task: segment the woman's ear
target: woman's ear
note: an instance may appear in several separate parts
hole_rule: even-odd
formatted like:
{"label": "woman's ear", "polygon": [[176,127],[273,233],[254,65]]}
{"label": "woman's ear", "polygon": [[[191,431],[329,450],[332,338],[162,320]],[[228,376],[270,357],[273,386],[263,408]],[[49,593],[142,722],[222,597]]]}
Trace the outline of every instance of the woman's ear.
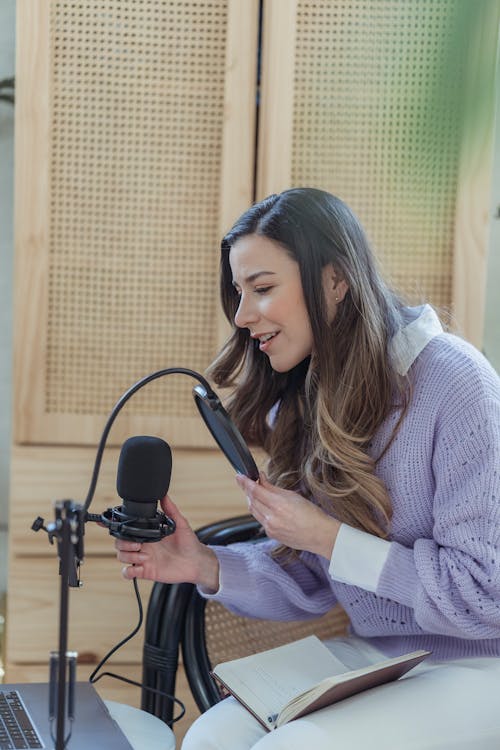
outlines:
{"label": "woman's ear", "polygon": [[345,279],[341,278],[332,265],[329,264],[323,268],[323,287],[327,306],[329,322],[334,319],[337,307],[344,299],[349,287]]}

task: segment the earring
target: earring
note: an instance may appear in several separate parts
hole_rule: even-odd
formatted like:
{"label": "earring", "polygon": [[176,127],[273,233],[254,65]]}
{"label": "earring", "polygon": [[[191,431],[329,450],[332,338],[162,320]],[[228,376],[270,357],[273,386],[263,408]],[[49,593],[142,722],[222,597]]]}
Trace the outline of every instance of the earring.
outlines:
{"label": "earring", "polygon": [[335,297],[335,302],[338,303],[339,301],[339,297],[337,294]]}

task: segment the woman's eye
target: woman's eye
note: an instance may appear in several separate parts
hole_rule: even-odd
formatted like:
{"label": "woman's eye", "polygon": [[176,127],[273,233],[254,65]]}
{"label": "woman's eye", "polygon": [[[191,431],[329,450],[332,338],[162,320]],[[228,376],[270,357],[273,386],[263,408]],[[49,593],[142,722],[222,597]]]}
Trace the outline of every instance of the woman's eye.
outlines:
{"label": "woman's eye", "polygon": [[265,287],[259,287],[255,289],[255,292],[260,295],[266,294],[268,292],[272,289],[272,286],[267,286]]}

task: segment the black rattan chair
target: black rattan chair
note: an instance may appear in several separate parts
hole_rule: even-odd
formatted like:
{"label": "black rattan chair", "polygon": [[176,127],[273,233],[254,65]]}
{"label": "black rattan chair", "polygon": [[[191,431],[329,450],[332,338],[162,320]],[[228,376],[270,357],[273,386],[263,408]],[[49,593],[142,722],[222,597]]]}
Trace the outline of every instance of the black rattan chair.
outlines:
{"label": "black rattan chair", "polygon": [[[210,674],[211,668],[217,663],[271,648],[313,634],[322,639],[345,635],[348,623],[347,614],[338,606],[319,619],[295,622],[280,622],[242,617],[232,614],[216,601],[206,600],[198,594],[196,587],[189,584],[174,585],[154,584],[148,607],[143,665],[143,681],[145,685],[173,693],[180,646],[182,650],[184,668],[192,694],[199,709],[203,712],[219,701],[224,696]],[[239,541],[258,542],[265,538],[259,525],[251,515],[227,519],[197,530],[198,537],[207,544],[228,544]],[[170,723],[172,719],[172,702],[165,698],[151,699],[144,690],[142,708]]]}
{"label": "black rattan chair", "polygon": [[[186,615],[193,598],[203,601],[192,584],[172,584],[154,583],[148,603],[143,650],[141,708],[164,720],[167,724],[171,725],[173,716],[173,701],[164,695],[152,693],[149,688],[171,695],[175,695],[175,689],[180,647],[183,637]],[[200,528],[196,533],[202,542],[214,544],[229,544],[233,542],[250,540],[261,535],[261,527],[250,514],[219,521]]]}

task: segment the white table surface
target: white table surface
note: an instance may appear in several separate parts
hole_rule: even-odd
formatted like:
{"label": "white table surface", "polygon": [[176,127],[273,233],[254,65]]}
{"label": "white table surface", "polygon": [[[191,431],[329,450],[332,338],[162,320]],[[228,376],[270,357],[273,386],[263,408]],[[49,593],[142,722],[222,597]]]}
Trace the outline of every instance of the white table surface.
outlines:
{"label": "white table surface", "polygon": [[112,717],[118,724],[132,746],[136,750],[175,750],[175,736],[171,729],[160,719],[147,712],[125,704],[106,700],[105,703]]}

